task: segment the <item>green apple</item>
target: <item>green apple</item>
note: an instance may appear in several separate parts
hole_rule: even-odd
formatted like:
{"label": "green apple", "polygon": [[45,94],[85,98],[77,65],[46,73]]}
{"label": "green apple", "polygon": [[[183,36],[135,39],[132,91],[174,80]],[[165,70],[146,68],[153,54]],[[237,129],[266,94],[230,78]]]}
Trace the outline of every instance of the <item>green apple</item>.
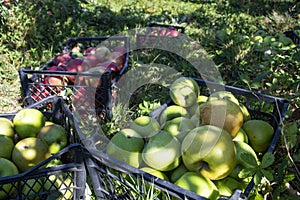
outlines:
{"label": "green apple", "polygon": [[141,153],[144,146],[144,141],[141,135],[134,130],[129,128],[124,128],[118,132],[112,137],[107,146],[106,153],[111,156],[134,167],[138,168],[142,162],[142,157]]}
{"label": "green apple", "polygon": [[241,141],[247,143],[248,143],[248,137],[246,133],[243,128],[240,128],[240,129],[236,135],[233,139],[233,141]]}
{"label": "green apple", "polygon": [[13,120],[14,128],[16,132],[21,139],[28,137],[36,137],[36,136],[40,130],[45,124],[45,120],[42,112],[36,109],[32,108],[26,108],[17,112]]}
{"label": "green apple", "polygon": [[0,135],[0,147],[1,145],[0,158],[12,159],[11,158],[12,152],[14,148],[14,142],[12,138],[4,135]]}
{"label": "green apple", "polygon": [[170,87],[170,96],[174,103],[177,105],[184,107],[188,107],[194,105],[197,101],[200,94],[200,90],[198,85],[196,81],[194,79],[186,77],[180,77],[173,82]]}
{"label": "green apple", "polygon": [[147,138],[147,137],[151,137],[154,134],[159,130],[160,130],[160,126],[159,122],[155,119],[148,116],[140,116],[135,119],[130,123],[129,128],[133,129],[138,132],[141,136]]}
{"label": "green apple", "polygon": [[175,137],[181,142],[184,138],[188,132],[195,128],[194,121],[188,118],[182,117],[178,117],[171,120],[167,121],[163,128],[163,130],[167,131],[168,132]]}
{"label": "green apple", "polygon": [[237,104],[238,105],[239,105],[239,101],[238,100],[231,92],[227,91],[217,91],[212,93],[211,93],[209,97],[208,96],[208,101],[221,100],[228,100],[233,102]]}
{"label": "green apple", "polygon": [[244,153],[246,153],[253,157],[252,158],[258,162],[258,158],[256,154],[256,153],[251,146],[244,142],[240,141],[234,141],[234,142],[236,149],[236,162],[238,166],[239,164],[246,168],[253,168],[257,166],[258,165],[252,165],[242,158],[244,157],[240,156]]}
{"label": "green apple", "polygon": [[49,150],[51,154],[54,154],[58,152],[62,149],[67,146],[68,140],[68,134],[64,127],[58,124],[52,124],[42,127],[37,135],[37,137],[45,141],[49,147]]}
{"label": "green apple", "polygon": [[188,170],[182,162],[178,167],[171,172],[170,179],[172,183],[175,183],[184,173],[188,172]]}
{"label": "green apple", "polygon": [[145,145],[143,149],[142,156],[144,163],[148,165],[150,167],[157,170],[162,171],[169,171],[176,168],[180,163],[180,143],[177,138],[173,136],[169,133],[161,130],[155,135],[149,138],[148,142]]}
{"label": "green apple", "polygon": [[[0,158],[0,178],[4,177],[11,176],[18,174],[19,172],[15,164],[11,161],[5,158]],[[0,199],[7,199],[7,196],[13,193],[16,189],[15,187],[14,187],[10,184],[4,184],[1,186],[0,195]]]}
{"label": "green apple", "polygon": [[22,193],[26,199],[33,200],[40,200],[41,198],[41,194],[39,194],[43,191],[44,177],[36,179],[27,179],[26,181],[22,181]]}
{"label": "green apple", "polygon": [[18,142],[17,143],[14,148],[12,154],[12,160],[16,165],[18,167],[19,171],[23,172],[27,170],[36,165],[42,161],[46,159],[51,155],[49,151],[49,148],[46,142],[39,138],[33,137],[29,137],[23,139]]}
{"label": "green apple", "polygon": [[213,200],[217,199],[219,195],[218,189],[214,183],[209,179],[195,172],[185,172],[174,184],[185,189],[193,192],[203,197]]}
{"label": "green apple", "polygon": [[154,169],[150,167],[143,167],[139,169],[154,176],[159,178],[163,180],[167,180],[167,181],[169,180],[167,175],[164,173],[158,170]]}
{"label": "green apple", "polygon": [[184,139],[181,146],[182,156],[183,162],[189,171],[198,172],[204,176],[212,180],[216,180],[224,178],[232,171],[236,164],[236,149],[231,137],[228,132],[218,127],[210,125],[205,125],[196,128],[189,132]]}
{"label": "green apple", "polygon": [[163,127],[166,122],[177,117],[189,117],[189,114],[186,108],[176,105],[171,105],[164,109],[160,115],[159,120],[160,125]]}
{"label": "green apple", "polygon": [[14,126],[11,120],[8,119],[3,117],[0,117],[0,135],[4,135],[12,138],[14,137]]}
{"label": "green apple", "polygon": [[204,103],[199,106],[201,122],[206,125],[212,125],[217,126],[226,130],[231,136],[233,138],[235,137],[238,131],[239,131],[243,124],[243,114],[241,110],[239,105],[236,104],[231,101],[225,100],[214,100],[212,101],[208,101]]}
{"label": "green apple", "polygon": [[262,120],[252,119],[254,120],[249,120],[243,124],[243,128],[247,134],[249,141],[250,146],[255,150],[255,152],[261,153],[267,150],[268,146],[269,147],[273,137],[274,133],[274,128],[267,122]]}
{"label": "green apple", "polygon": [[243,191],[245,189],[245,185],[241,182],[237,180],[232,177],[228,176],[223,179],[215,181],[214,182],[218,189],[220,196],[225,197],[231,197],[235,190],[239,189],[239,190]]}

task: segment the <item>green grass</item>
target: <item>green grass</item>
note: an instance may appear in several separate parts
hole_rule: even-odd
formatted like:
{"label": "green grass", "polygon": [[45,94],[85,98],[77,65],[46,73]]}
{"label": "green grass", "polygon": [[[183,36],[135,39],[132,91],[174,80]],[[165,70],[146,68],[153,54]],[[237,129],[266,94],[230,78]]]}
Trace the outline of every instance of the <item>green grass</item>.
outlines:
{"label": "green grass", "polygon": [[[299,140],[299,119],[291,117],[292,113],[300,106],[300,63],[299,46],[289,50],[278,49],[266,59],[263,51],[259,51],[250,39],[260,30],[264,30],[267,35],[274,36],[285,31],[292,29],[300,23],[300,4],[293,1],[270,1],[262,0],[248,1],[202,0],[180,1],[172,0],[168,1],[162,0],[151,1],[141,0],[121,0],[117,1],[99,0],[64,0],[60,1],[42,0],[37,1],[11,0],[9,6],[0,1],[0,113],[13,112],[23,107],[18,73],[18,69],[23,66],[37,69],[49,61],[56,55],[61,52],[67,40],[73,37],[107,36],[116,34],[136,28],[144,28],[148,23],[153,22],[177,25],[185,27],[186,34],[194,40],[199,42],[216,64],[222,76],[224,83],[247,89],[285,98],[289,100],[291,104],[287,113],[287,117],[293,120],[284,124],[288,127],[297,127],[284,132],[279,148],[279,156],[283,156],[277,162],[278,171],[286,171],[282,174],[276,174],[275,180],[260,186],[260,192],[267,196],[272,194],[275,199],[281,198],[292,198],[290,190],[284,185],[289,181],[294,189],[299,190],[299,177],[290,178],[299,164],[293,160],[299,160],[299,144],[295,141]],[[167,52],[155,54],[139,55],[133,54],[131,58],[132,66],[137,66],[155,61],[170,66],[179,62],[174,57],[173,63],[164,58],[173,56]],[[149,102],[155,98],[156,92],[150,92],[144,97],[146,102],[138,101],[144,105],[142,112],[147,113],[151,106]],[[187,73],[191,73],[188,63],[181,63],[181,67]],[[140,89],[158,91],[157,88],[145,87]],[[288,151],[292,156],[286,156]],[[116,116],[117,121],[122,119]]]}

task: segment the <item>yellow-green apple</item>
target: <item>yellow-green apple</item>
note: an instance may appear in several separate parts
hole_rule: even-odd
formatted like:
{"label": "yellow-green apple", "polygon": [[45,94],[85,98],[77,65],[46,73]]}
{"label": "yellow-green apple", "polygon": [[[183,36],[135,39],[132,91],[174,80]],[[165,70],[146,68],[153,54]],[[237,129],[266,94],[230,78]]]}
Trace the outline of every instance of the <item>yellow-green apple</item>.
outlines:
{"label": "yellow-green apple", "polygon": [[232,177],[228,176],[223,179],[215,181],[214,182],[218,189],[219,193],[221,197],[231,197],[235,190],[239,189],[239,190],[243,191],[245,188],[245,187],[244,183],[237,180]]}
{"label": "yellow-green apple", "polygon": [[248,143],[248,137],[246,133],[243,128],[240,128],[240,129],[236,135],[233,139],[233,141],[241,141],[247,143]]}
{"label": "yellow-green apple", "polygon": [[36,137],[37,134],[40,130],[45,124],[45,119],[43,113],[37,109],[33,108],[24,108],[17,112],[14,118],[13,119],[14,128],[16,132],[21,139],[28,137]]}
{"label": "yellow-green apple", "polygon": [[0,158],[12,159],[11,158],[12,152],[14,148],[14,142],[12,138],[4,135],[0,135],[0,147],[1,145]]}
{"label": "yellow-green apple", "polygon": [[109,142],[107,146],[106,153],[111,156],[134,167],[138,168],[142,162],[142,155],[141,153],[144,146],[144,141],[141,135],[137,132],[134,130],[129,128],[126,128],[122,129],[113,136]]}
{"label": "yellow-green apple", "polygon": [[46,142],[49,147],[49,150],[51,154],[54,154],[58,152],[62,149],[67,146],[68,140],[68,134],[64,127],[58,124],[52,124],[42,127],[41,129],[37,135],[37,137],[41,139]]}
{"label": "yellow-green apple", "polygon": [[160,125],[163,127],[166,122],[177,117],[189,117],[189,113],[188,113],[187,109],[181,106],[175,105],[171,105],[164,109],[160,115],[159,120]]}
{"label": "yellow-green apple", "polygon": [[141,116],[136,118],[130,123],[129,127],[134,130],[136,131],[143,137],[147,138],[153,136],[159,129],[160,131],[160,126],[159,122],[155,119],[148,116]]}
{"label": "yellow-green apple", "polygon": [[230,174],[236,164],[236,149],[231,137],[228,132],[218,127],[210,125],[205,125],[196,128],[189,132],[184,139],[181,146],[183,164],[191,171],[197,172],[208,178],[212,180],[216,180],[224,178]]}
{"label": "yellow-green apple", "polygon": [[182,162],[178,167],[171,172],[170,179],[171,182],[174,183],[185,173],[189,171],[188,170]]}
{"label": "yellow-green apple", "polygon": [[12,138],[14,137],[14,126],[11,120],[8,119],[3,117],[0,117],[0,135],[4,135]]}
{"label": "yellow-green apple", "polygon": [[214,183],[209,179],[205,177],[198,173],[194,172],[185,172],[174,184],[185,189],[193,192],[203,197],[213,200],[217,199],[219,195],[218,189]]}
{"label": "yellow-green apple", "polygon": [[150,167],[143,167],[139,169],[147,173],[159,178],[163,180],[169,180],[167,175],[164,173],[158,170],[154,169]]}
{"label": "yellow-green apple", "polygon": [[23,172],[27,170],[36,165],[42,161],[46,159],[51,155],[49,151],[49,148],[46,142],[39,138],[33,137],[29,137],[23,139],[16,143],[12,153],[12,160],[16,165],[18,167],[19,171]]}
{"label": "yellow-green apple", "polygon": [[103,62],[107,60],[108,60],[109,56],[111,52],[108,47],[101,45],[99,45],[95,47],[95,54],[99,62]]}
{"label": "yellow-green apple", "polygon": [[170,133],[175,137],[181,142],[184,138],[188,132],[195,128],[194,121],[191,119],[184,117],[178,117],[171,120],[167,121],[163,128],[163,130],[164,130]]}
{"label": "yellow-green apple", "polygon": [[144,163],[148,165],[150,167],[160,171],[169,171],[179,166],[180,162],[180,143],[177,138],[173,136],[169,133],[165,131],[160,130],[158,133],[151,137],[149,139],[146,143],[143,149],[142,156]]}
{"label": "yellow-green apple", "polygon": [[264,152],[269,147],[273,137],[274,132],[274,128],[267,122],[262,120],[252,119],[254,120],[249,120],[243,124],[243,128],[247,134],[249,141],[249,143],[254,150],[259,153]]}
{"label": "yellow-green apple", "polygon": [[239,105],[239,101],[238,100],[231,92],[227,91],[215,91],[217,92],[213,92],[208,98],[208,101],[219,100],[228,100],[233,102],[237,104],[238,105]]}
{"label": "yellow-green apple", "polygon": [[[11,176],[18,174],[19,172],[16,166],[13,162],[8,159],[4,158],[0,158],[0,178],[4,177]],[[4,184],[1,186],[0,195],[0,199],[7,199],[7,197],[15,191],[17,187],[13,187],[13,185],[9,184]]]}
{"label": "yellow-green apple", "polygon": [[170,87],[170,96],[174,103],[180,106],[184,107],[188,107],[194,105],[197,101],[199,94],[200,96],[200,91],[199,87],[197,83],[194,79],[186,77],[180,77],[173,82]]}
{"label": "yellow-green apple", "polygon": [[204,103],[199,106],[201,122],[204,124],[217,126],[226,130],[231,136],[233,138],[235,137],[238,131],[239,131],[243,124],[243,114],[239,106],[231,101],[225,100],[215,100],[211,101],[208,101]]}

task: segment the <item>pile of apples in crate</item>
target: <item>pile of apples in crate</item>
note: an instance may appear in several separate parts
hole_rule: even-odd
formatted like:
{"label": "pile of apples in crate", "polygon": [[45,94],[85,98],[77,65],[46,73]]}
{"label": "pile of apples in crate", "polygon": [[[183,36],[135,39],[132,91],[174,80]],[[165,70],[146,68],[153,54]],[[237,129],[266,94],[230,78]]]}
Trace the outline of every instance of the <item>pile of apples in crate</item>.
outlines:
{"label": "pile of apples in crate", "polygon": [[186,77],[182,77],[173,82],[170,88],[170,96],[174,104],[168,106],[162,111],[158,117],[142,116],[135,118],[128,126],[123,128],[112,137],[106,148],[106,153],[111,156],[153,175],[210,199],[216,199],[221,196],[226,197],[230,197],[236,189],[244,190],[249,183],[249,178],[245,179],[238,176],[239,172],[248,168],[255,167],[255,164],[248,162],[249,159],[257,163],[259,162],[259,154],[265,152],[269,146],[274,134],[274,129],[268,122],[251,117],[247,108],[231,92],[225,91],[214,92],[208,96],[200,95],[200,87],[195,80]]}
{"label": "pile of apples in crate", "polygon": [[[44,70],[47,70],[55,72],[71,72],[76,74],[74,75],[68,75],[58,74],[48,75],[44,77],[44,79],[37,83],[31,96],[34,100],[39,101],[43,98],[56,94],[60,94],[60,90],[58,90],[56,86],[60,87],[61,86],[73,85],[78,86],[87,86],[95,88],[101,85],[101,75],[109,71],[113,72],[113,75],[118,75],[123,68],[125,64],[126,59],[125,55],[127,51],[124,45],[117,45],[112,48],[101,44],[95,46],[91,46],[84,49],[81,45],[77,45],[72,48],[69,53],[62,53],[54,57],[52,61],[48,64]],[[81,72],[99,73],[99,76],[93,76],[75,75]]]}
{"label": "pile of apples in crate", "polygon": [[[67,132],[63,126],[50,121],[46,121],[42,112],[34,108],[24,108],[17,112],[12,121],[4,117],[0,117],[0,144],[1,148],[0,155],[0,177],[11,176],[24,172],[35,166],[52,155],[58,152],[68,144],[68,137]],[[5,184],[1,190],[5,190],[6,192],[0,190],[0,199],[6,199],[9,192],[11,196],[17,190],[9,184]],[[22,191],[25,194],[32,190],[30,184],[24,184]],[[48,163],[45,167],[53,165],[58,165],[62,163],[58,160],[55,160],[55,163],[53,162]],[[47,189],[48,184],[45,184],[44,189]]]}

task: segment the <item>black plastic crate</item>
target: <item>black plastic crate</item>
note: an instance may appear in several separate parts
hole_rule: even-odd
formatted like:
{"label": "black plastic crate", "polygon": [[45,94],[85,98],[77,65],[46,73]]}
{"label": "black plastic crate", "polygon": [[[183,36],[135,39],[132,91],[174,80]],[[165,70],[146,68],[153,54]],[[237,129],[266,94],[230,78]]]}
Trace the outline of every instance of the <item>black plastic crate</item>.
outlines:
{"label": "black plastic crate", "polygon": [[[61,69],[64,64],[57,63],[59,59],[56,57],[38,70],[34,70],[29,68],[23,67],[19,69],[19,76],[21,83],[25,106],[33,104],[49,96],[62,96],[71,104],[74,96],[82,101],[78,107],[88,113],[92,113],[96,112],[102,119],[111,117],[111,108],[113,103],[112,92],[112,86],[128,69],[130,45],[128,37],[115,36],[113,37],[104,37],[72,38],[68,40],[62,54],[69,56],[67,59],[75,58],[79,54],[84,55],[84,51],[91,47],[96,47],[97,45],[104,46],[110,49],[111,53],[115,47],[120,46],[124,47],[126,51],[124,56],[125,60],[124,64],[121,70],[119,71],[114,70],[114,66],[103,71],[94,71],[72,72]],[[75,55],[72,49],[80,45],[80,51]],[[89,97],[87,101],[84,98],[87,92]],[[58,69],[54,70],[50,68],[58,66]],[[74,81],[70,81],[71,77]]]}
{"label": "black plastic crate", "polygon": [[[45,118],[63,126],[68,131],[68,145],[60,151],[26,171],[12,176],[0,177],[0,190],[2,194],[9,195],[4,199],[59,199],[57,198],[66,199],[85,199],[86,183],[86,170],[83,158],[83,149],[81,143],[80,145],[76,127],[74,123],[72,114],[68,107],[62,99],[58,97],[48,97],[39,102],[27,107],[30,108],[36,108],[43,112]],[[12,120],[16,113],[8,113],[6,114],[1,114],[0,117],[4,117]],[[44,166],[55,161],[53,160],[58,160],[62,163],[51,165],[49,168]],[[25,186],[28,189],[21,189]],[[8,188],[7,184],[11,185]]]}
{"label": "black plastic crate", "polygon": [[[83,116],[90,115],[90,114],[95,116],[95,112],[101,119],[107,118],[111,118],[112,114],[112,110],[111,112],[113,102],[112,95],[112,87],[113,83],[111,81],[112,79],[110,71],[103,74],[95,73],[88,72],[88,73],[83,72],[79,75],[75,72],[64,72],[44,70],[34,70],[22,67],[18,71],[21,84],[22,91],[24,98],[23,103],[27,106],[31,105],[40,101],[48,97],[55,96],[60,96],[64,98],[72,110],[77,109],[78,112],[82,113]],[[68,76],[76,75],[82,77],[86,77],[98,81],[101,79],[101,85],[99,86],[79,85],[63,84],[57,84],[43,83],[46,77],[58,77],[63,80]]]}
{"label": "black plastic crate", "polygon": [[[83,142],[88,150],[92,154],[92,158],[87,158],[87,167],[92,179],[92,183],[97,197],[107,199],[141,199],[145,198],[147,194],[146,189],[143,185],[143,181],[154,184],[154,187],[161,191],[165,195],[179,199],[205,199],[205,198],[177,186],[170,182],[162,180],[119,161],[105,154],[105,147],[99,148],[102,142],[105,143],[101,134],[97,133],[89,137],[83,137]],[[230,91],[247,107],[252,117],[268,121],[274,128],[275,132],[270,146],[267,151],[272,153],[275,149],[281,132],[281,128],[289,103],[288,101],[282,98],[275,97],[235,87],[202,80],[195,78],[201,89],[201,95],[207,95],[216,91]],[[253,188],[254,184],[253,180],[251,180],[245,191],[236,190],[234,194],[235,198],[246,199]],[[174,103],[170,100],[149,115],[152,117],[156,117],[169,105]],[[129,176],[138,182],[134,184],[126,178],[124,178]],[[219,198],[223,200],[228,198]]]}

